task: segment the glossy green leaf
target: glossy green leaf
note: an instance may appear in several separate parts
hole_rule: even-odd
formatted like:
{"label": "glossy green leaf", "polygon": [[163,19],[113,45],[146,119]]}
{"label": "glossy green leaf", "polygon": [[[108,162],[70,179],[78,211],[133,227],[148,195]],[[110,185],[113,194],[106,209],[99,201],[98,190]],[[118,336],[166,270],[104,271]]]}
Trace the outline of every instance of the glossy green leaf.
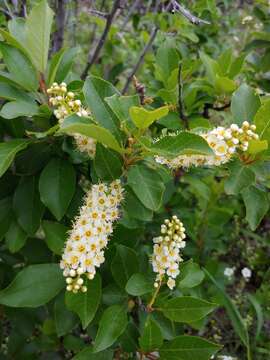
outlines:
{"label": "glossy green leaf", "polygon": [[40,0],[33,8],[26,20],[25,28],[26,36],[26,46],[31,57],[33,63],[38,71],[45,73],[47,65],[49,46],[50,40],[50,34],[53,18],[53,12],[49,7],[46,0]]}
{"label": "glossy green leaf", "polygon": [[113,277],[115,281],[121,288],[125,288],[127,282],[131,276],[139,271],[139,264],[136,252],[134,250],[123,245],[118,245],[116,253],[111,264],[111,270]]}
{"label": "glossy green leaf", "polygon": [[63,48],[57,52],[52,58],[49,65],[49,70],[47,82],[50,87],[52,84],[55,80],[56,75],[66,50]]}
{"label": "glossy green leaf", "polygon": [[242,191],[242,196],[245,204],[246,210],[246,218],[250,226],[253,231],[257,228],[269,209],[269,200],[268,196],[266,192],[254,186],[249,186]]}
{"label": "glossy green leaf", "polygon": [[95,315],[99,305],[101,298],[101,278],[98,273],[93,280],[87,280],[85,285],[87,286],[87,292],[84,293],[80,292],[76,294],[70,292],[66,292],[66,296],[65,301],[68,309],[76,313],[79,317],[81,321],[82,325],[84,329],[88,326],[93,319]]}
{"label": "glossy green leaf", "polygon": [[234,118],[234,122],[240,125],[245,121],[252,122],[256,113],[261,105],[259,97],[252,88],[245,84],[242,84],[234,93],[232,97],[231,106],[231,110]]}
{"label": "glossy green leaf", "polygon": [[15,139],[7,142],[0,143],[0,177],[4,174],[11,164],[15,157],[17,153],[25,148],[26,148],[29,143],[27,140],[19,139]]}
{"label": "glossy green leaf", "polygon": [[186,262],[182,265],[180,265],[180,274],[178,278],[179,279],[178,286],[180,288],[192,288],[197,286],[202,282],[204,278],[204,274],[202,270],[200,269],[199,265],[198,265],[191,260]]}
{"label": "glossy green leaf", "polygon": [[166,317],[173,321],[178,322],[182,322],[186,323],[198,321],[206,316],[210,313],[215,309],[217,305],[201,299],[193,297],[187,296],[181,296],[183,297],[173,298],[165,302],[160,309]]}
{"label": "glossy green leaf", "polygon": [[161,360],[210,360],[211,356],[217,353],[221,348],[221,346],[211,342],[199,337],[193,336],[179,336],[171,341],[165,343],[159,350]]}
{"label": "glossy green leaf", "polygon": [[40,200],[38,189],[37,179],[33,176],[29,177],[22,177],[20,182],[15,192],[13,202],[13,208],[18,222],[23,229],[30,235],[34,235],[39,228],[42,216],[44,211],[44,207]]}
{"label": "glossy green leaf", "polygon": [[14,78],[18,84],[19,84],[25,89],[29,91],[36,91],[39,85],[36,71],[31,63],[25,55],[19,50],[5,43],[0,42],[0,52],[2,53],[4,61],[10,73]]}
{"label": "glossy green leaf", "polygon": [[126,311],[123,306],[117,305],[113,305],[105,310],[102,316],[100,321],[98,331],[94,343],[94,352],[99,352],[106,349],[112,345],[125,330],[128,322],[127,317]]}
{"label": "glossy green leaf", "polygon": [[126,285],[125,289],[127,293],[133,296],[141,296],[145,294],[150,293],[153,291],[153,281],[149,280],[144,274],[138,273],[134,273],[129,279],[126,284]]}
{"label": "glossy green leaf", "polygon": [[0,304],[12,307],[37,307],[45,304],[55,297],[65,285],[65,282],[59,264],[41,264],[39,265],[32,265],[25,268],[18,273],[15,278],[8,287],[0,291]]}
{"label": "glossy green leaf", "polygon": [[10,197],[6,197],[0,200],[0,240],[2,240],[2,239],[6,233],[8,231],[13,218],[12,209],[12,198]]}
{"label": "glossy green leaf", "polygon": [[128,173],[128,184],[145,207],[151,210],[155,211],[159,209],[162,203],[163,194],[165,190],[165,187],[160,176],[156,171],[152,170],[147,167],[143,165],[136,165],[131,167]]}
{"label": "glossy green leaf", "polygon": [[270,100],[266,100],[268,101],[264,102],[257,112],[254,118],[254,122],[257,128],[256,131],[259,135],[260,139],[264,139],[270,141]]}
{"label": "glossy green leaf", "polygon": [[141,129],[145,129],[147,128],[156,121],[169,114],[169,108],[168,106],[164,106],[160,108],[152,110],[148,110],[141,107],[136,107],[134,106],[129,109],[129,113],[132,120],[137,127],[137,128]]}
{"label": "glossy green leaf", "polygon": [[122,205],[122,206],[128,214],[129,216],[139,220],[147,221],[151,221],[153,217],[153,211],[145,207],[130,188],[126,186],[125,196],[125,200]]}
{"label": "glossy green leaf", "polygon": [[63,292],[57,296],[57,297],[54,304],[54,316],[55,326],[58,337],[60,337],[67,334],[71,332],[74,327],[78,324],[79,320],[77,316],[72,312],[67,309],[65,303],[65,297]]}
{"label": "glossy green leaf", "polygon": [[73,166],[69,162],[59,158],[56,158],[51,160],[43,170],[41,174],[39,184],[39,188],[41,199],[44,204],[53,214],[57,220],[61,220],[61,219],[65,214],[71,201],[75,191],[75,187],[76,175]]}
{"label": "glossy green leaf", "polygon": [[111,350],[105,350],[101,352],[97,353],[94,353],[93,351],[93,347],[91,346],[89,346],[85,348],[73,357],[73,360],[112,360],[113,358],[113,351]]}
{"label": "glossy green leaf", "polygon": [[139,344],[141,349],[146,352],[150,352],[160,348],[161,347],[163,342],[163,338],[159,325],[150,317],[149,316],[145,323],[142,335],[139,339]]}
{"label": "glossy green leaf", "polygon": [[7,245],[9,250],[11,253],[15,253],[19,251],[25,244],[27,239],[27,235],[23,229],[21,227],[16,221],[13,221],[10,226],[8,231],[5,236]]}
{"label": "glossy green leaf", "polygon": [[43,221],[42,223],[42,227],[44,231],[45,235],[45,240],[50,250],[54,253],[58,255],[62,255],[65,242],[67,238],[67,234],[69,229],[64,225],[60,223],[49,221]]}
{"label": "glossy green leaf", "polygon": [[230,174],[228,178],[226,180],[224,186],[226,193],[230,195],[236,195],[240,193],[243,189],[255,183],[255,175],[253,171],[247,166],[242,164],[239,162],[234,162],[230,167]]}
{"label": "glossy green leaf", "polygon": [[93,138],[104,145],[120,153],[124,153],[124,150],[119,144],[115,137],[111,133],[111,132],[104,128],[96,125],[94,125],[87,120],[80,117],[76,115],[72,115],[65,120],[60,129],[62,133],[63,132],[68,134],[77,133]]}
{"label": "glossy green leaf", "polygon": [[100,144],[97,144],[96,153],[94,161],[94,165],[96,173],[97,173],[98,177],[104,181],[112,181],[121,177],[123,170],[122,168],[123,166],[121,159],[118,153],[106,148]]}
{"label": "glossy green leaf", "polygon": [[117,118],[110,108],[105,99],[116,94],[120,95],[117,89],[113,85],[106,81],[98,77],[93,76],[89,76],[86,80],[83,89],[85,100],[91,111],[95,119],[100,125],[116,135],[119,135],[119,130],[118,128],[119,122]]}
{"label": "glossy green leaf", "polygon": [[0,115],[1,116],[6,119],[11,119],[16,118],[21,116],[30,117],[31,117],[38,114],[38,107],[36,103],[32,101],[16,100],[17,101],[12,101],[7,103],[1,108]]}
{"label": "glossy green leaf", "polygon": [[58,66],[55,76],[55,81],[59,83],[63,82],[69,73],[75,60],[75,59],[78,54],[79,50],[78,48],[70,48],[66,50],[65,51]]}
{"label": "glossy green leaf", "polygon": [[154,154],[163,156],[168,157],[175,157],[179,155],[189,154],[212,155],[213,153],[212,149],[209,146],[206,140],[204,140],[201,136],[188,132],[182,132],[175,136],[166,136],[162,138],[156,142],[150,147],[150,151]]}

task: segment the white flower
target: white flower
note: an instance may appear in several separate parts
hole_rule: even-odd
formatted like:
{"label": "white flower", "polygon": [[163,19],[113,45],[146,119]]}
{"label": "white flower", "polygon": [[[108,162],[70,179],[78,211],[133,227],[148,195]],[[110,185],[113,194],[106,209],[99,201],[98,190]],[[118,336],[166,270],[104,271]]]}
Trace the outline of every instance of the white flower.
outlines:
{"label": "white flower", "polygon": [[[213,155],[180,155],[172,159],[168,159],[161,156],[156,156],[155,158],[156,162],[166,165],[173,170],[181,167],[186,168],[193,166],[218,166],[226,163],[231,160],[236,153],[240,151],[248,151],[249,141],[253,139],[258,139],[258,134],[255,133],[256,127],[255,125],[250,125],[247,121],[243,122],[241,129],[237,124],[233,124],[228,128],[218,127],[206,132],[199,133],[207,142],[209,146],[213,151]],[[171,136],[175,136],[180,132],[173,134],[168,134]]]}
{"label": "white flower", "polygon": [[252,274],[252,272],[249,268],[245,267],[241,270],[241,272],[243,277],[247,280],[249,280],[251,278]]}
{"label": "white flower", "polygon": [[119,210],[118,208],[123,197],[123,189],[119,180],[115,180],[108,186],[104,184],[93,185],[90,191],[86,194],[85,203],[80,210],[80,215],[76,218],[66,243],[60,266],[66,279],[67,285],[67,290],[76,293],[80,290],[84,292],[88,290],[84,284],[83,274],[89,279],[93,279],[96,273],[96,269],[105,261],[104,254],[104,250],[109,240],[109,236],[112,232],[112,224],[119,216]]}
{"label": "white flower", "polygon": [[153,271],[157,274],[154,286],[159,287],[162,281],[165,276],[167,277],[167,286],[172,290],[175,286],[175,278],[180,274],[179,268],[179,264],[182,260],[180,253],[180,249],[185,247],[185,241],[182,240],[186,237],[185,233],[185,229],[181,221],[176,217],[178,216],[173,216],[171,220],[165,220],[161,227],[161,236],[155,237],[153,239],[154,245],[153,249],[152,262]]}
{"label": "white flower", "polygon": [[224,270],[224,275],[229,278],[230,278],[234,275],[235,269],[235,267],[229,268],[230,267],[226,267]]}

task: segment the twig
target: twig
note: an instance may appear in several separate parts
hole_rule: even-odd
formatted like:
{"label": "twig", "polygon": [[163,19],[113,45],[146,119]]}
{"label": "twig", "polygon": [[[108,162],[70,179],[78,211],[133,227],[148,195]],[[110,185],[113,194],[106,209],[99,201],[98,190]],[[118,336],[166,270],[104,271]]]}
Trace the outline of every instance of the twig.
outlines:
{"label": "twig", "polygon": [[185,108],[183,96],[183,87],[182,70],[182,66],[181,62],[179,62],[178,75],[178,107],[180,119],[184,123],[184,127],[187,129],[189,129],[188,119],[186,115],[185,114]]}
{"label": "twig", "polygon": [[87,77],[88,72],[96,61],[98,57],[100,52],[104,45],[113,21],[113,19],[119,7],[121,0],[115,0],[111,11],[107,18],[106,25],[103,32],[101,37],[98,43],[94,53],[91,59],[89,59],[83,72],[81,76],[83,80]]}
{"label": "twig", "polygon": [[133,4],[129,10],[127,15],[123,22],[123,23],[120,29],[120,32],[123,32],[125,28],[128,23],[131,16],[138,6],[140,4],[141,0],[135,0]]}
{"label": "twig", "polygon": [[202,115],[203,117],[209,119],[210,117],[209,113],[209,109],[211,109],[215,111],[223,111],[230,107],[231,105],[230,101],[229,103],[225,104],[222,106],[216,107],[212,104],[208,103],[205,103]]}
{"label": "twig", "polygon": [[109,15],[108,13],[105,13],[97,10],[91,9],[90,8],[89,13],[92,15],[100,18],[107,19]]}
{"label": "twig", "polygon": [[172,13],[177,12],[178,12],[182,14],[185,17],[193,24],[197,25],[204,24],[209,24],[211,23],[198,17],[194,15],[188,10],[183,6],[179,4],[176,0],[174,0],[172,5],[173,5]]}

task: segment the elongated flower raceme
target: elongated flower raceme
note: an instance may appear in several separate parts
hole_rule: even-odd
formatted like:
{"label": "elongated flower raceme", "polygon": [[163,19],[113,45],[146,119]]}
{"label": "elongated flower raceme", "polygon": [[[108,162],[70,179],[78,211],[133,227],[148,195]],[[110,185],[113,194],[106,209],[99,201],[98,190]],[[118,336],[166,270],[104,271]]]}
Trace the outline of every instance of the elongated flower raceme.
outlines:
{"label": "elongated flower raceme", "polygon": [[81,209],[78,217],[76,218],[66,243],[60,266],[63,270],[63,273],[66,278],[67,286],[67,290],[76,293],[80,291],[84,292],[88,290],[84,284],[83,274],[89,279],[93,279],[96,273],[96,269],[105,261],[104,252],[109,240],[109,236],[113,233],[113,222],[119,218],[119,205],[123,198],[123,189],[119,180],[116,180],[109,185],[101,183],[97,185],[93,185],[91,189],[86,195],[85,202]]}
{"label": "elongated flower raceme", "polygon": [[179,264],[182,260],[180,252],[181,252],[181,249],[185,247],[186,243],[184,240],[186,237],[185,233],[185,229],[182,222],[174,215],[171,220],[167,219],[163,222],[165,223],[161,225],[161,235],[153,239],[154,245],[152,260],[153,271],[157,274],[154,286],[158,288],[162,282],[166,279],[168,287],[172,290],[175,286],[175,278],[180,274]]}
{"label": "elongated flower raceme", "polygon": [[219,127],[215,128],[208,132],[199,133],[207,142],[209,146],[213,151],[214,155],[180,155],[173,159],[169,159],[156,155],[155,160],[159,163],[167,165],[170,169],[177,169],[182,167],[187,168],[194,166],[218,166],[228,162],[238,152],[244,152],[248,150],[249,142],[254,139],[258,139],[258,135],[255,133],[256,127],[255,125],[250,125],[246,120],[241,127],[233,123],[229,128]]}
{"label": "elongated flower raceme", "polygon": [[[80,99],[75,99],[75,93],[67,91],[67,86],[64,82],[59,85],[58,83],[53,83],[51,87],[47,91],[49,98],[49,103],[56,108],[54,111],[54,113],[60,124],[62,123],[67,116],[74,114],[85,117],[89,116],[90,112],[82,106]],[[88,155],[92,158],[94,157],[96,150],[96,141],[90,137],[84,136],[80,134],[74,134],[73,136],[75,140],[76,145],[79,151]]]}

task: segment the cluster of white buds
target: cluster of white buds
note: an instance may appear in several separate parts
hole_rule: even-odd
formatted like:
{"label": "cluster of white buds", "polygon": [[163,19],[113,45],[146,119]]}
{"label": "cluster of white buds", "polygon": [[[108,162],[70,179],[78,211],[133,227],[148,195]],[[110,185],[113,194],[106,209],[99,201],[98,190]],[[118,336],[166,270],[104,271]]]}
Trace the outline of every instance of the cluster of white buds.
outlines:
{"label": "cluster of white buds", "polygon": [[91,190],[86,194],[85,203],[81,208],[79,216],[76,218],[66,243],[60,266],[66,279],[67,286],[66,289],[75,293],[79,291],[86,292],[87,288],[84,284],[85,282],[83,276],[84,274],[90,280],[94,278],[97,269],[105,261],[104,254],[104,250],[108,243],[109,237],[113,230],[112,223],[119,218],[119,205],[123,198],[123,189],[120,180],[115,180],[109,185],[102,183],[92,186]]}
{"label": "cluster of white buds", "polygon": [[[256,127],[255,125],[250,125],[246,120],[241,127],[233,123],[229,128],[219,127],[215,128],[208,132],[199,133],[207,142],[209,146],[213,151],[214,155],[180,155],[173,159],[169,159],[156,155],[155,160],[159,163],[167,165],[170,169],[177,169],[181,167],[188,168],[192,166],[217,166],[229,162],[235,154],[240,151],[244,152],[248,150],[249,142],[258,139],[258,134],[255,133]],[[172,134],[170,135],[174,136],[177,134]]]}
{"label": "cluster of white buds", "polygon": [[[75,95],[72,91],[67,91],[67,86],[64,82],[60,84],[55,82],[47,91],[49,98],[49,103],[57,109],[54,110],[54,114],[58,120],[60,125],[68,115],[76,114],[81,117],[86,117],[90,115],[89,111],[82,106],[81,100],[75,99]],[[77,146],[80,152],[88,154],[92,158],[94,157],[96,150],[96,141],[89,137],[78,134],[73,135]]]}
{"label": "cluster of white buds", "polygon": [[180,254],[181,249],[185,247],[186,243],[184,240],[186,238],[185,231],[183,224],[175,214],[171,220],[167,219],[163,222],[165,223],[161,225],[161,235],[157,237],[153,238],[154,246],[153,250],[152,261],[153,271],[157,274],[154,286],[158,288],[161,284],[165,276],[167,280],[167,286],[172,290],[175,286],[175,279],[180,273],[179,267],[179,263],[183,261]]}

